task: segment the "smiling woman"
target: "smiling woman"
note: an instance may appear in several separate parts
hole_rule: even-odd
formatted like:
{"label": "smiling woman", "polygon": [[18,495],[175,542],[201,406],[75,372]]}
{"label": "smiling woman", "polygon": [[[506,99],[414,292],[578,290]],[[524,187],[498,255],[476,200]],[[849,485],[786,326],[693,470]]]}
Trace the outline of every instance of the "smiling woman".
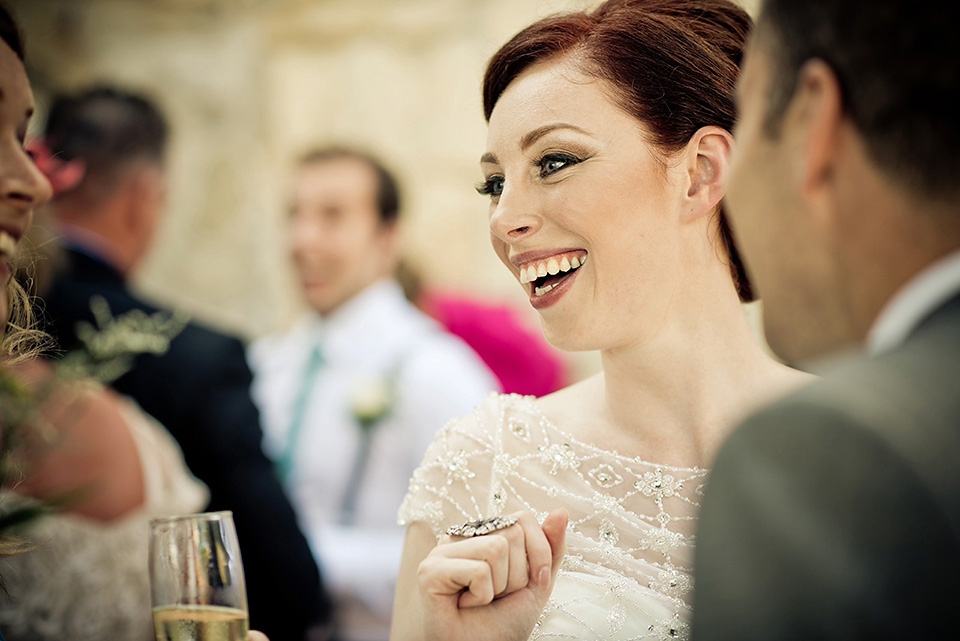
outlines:
{"label": "smiling woman", "polygon": [[[0,275],[7,295],[0,299],[0,326],[3,336],[0,370],[0,501],[0,555],[6,555],[1,574],[4,590],[0,604],[0,628],[12,639],[112,639],[133,641],[151,636],[149,588],[145,563],[147,547],[146,521],[154,515],[200,510],[206,502],[206,489],[189,474],[177,447],[165,430],[131,403],[91,383],[57,378],[50,363],[34,357],[43,334],[32,329],[27,297],[12,275],[11,264],[35,208],[50,196],[50,186],[25,149],[26,126],[33,111],[33,97],[23,66],[23,47],[11,15],[0,5],[0,188]],[[22,540],[43,542],[25,551]],[[9,537],[11,524],[20,526],[15,540]],[[47,515],[55,502],[61,511]],[[31,521],[19,520],[24,514],[36,517]]]}
{"label": "smiling woman", "polygon": [[[540,400],[493,396],[471,416],[451,423],[438,435],[413,479],[399,517],[409,530],[394,612],[393,639],[524,639],[531,635],[598,639],[687,638],[694,531],[701,493],[714,452],[737,416],[806,377],[770,359],[751,334],[740,302],[751,299],[750,286],[729,233],[721,204],[732,145],[733,90],[750,18],[740,7],[724,0],[609,0],[592,12],[546,18],[523,30],[497,52],[488,65],[482,92],[489,127],[479,192],[489,198],[489,227],[494,250],[527,294],[550,343],[565,350],[600,350],[603,373]],[[449,527],[510,513],[519,517],[518,523],[483,536],[451,537]]]}
{"label": "smiling woman", "polygon": [[33,208],[45,202],[50,196],[50,185],[38,170],[24,147],[28,122],[34,110],[33,98],[23,65],[23,44],[18,31],[4,8],[0,5],[0,37],[4,43],[0,47],[0,278],[6,295],[0,297],[0,332],[3,354],[25,356],[43,335],[31,329],[32,315],[23,289],[17,281],[11,277],[17,247],[32,218]]}

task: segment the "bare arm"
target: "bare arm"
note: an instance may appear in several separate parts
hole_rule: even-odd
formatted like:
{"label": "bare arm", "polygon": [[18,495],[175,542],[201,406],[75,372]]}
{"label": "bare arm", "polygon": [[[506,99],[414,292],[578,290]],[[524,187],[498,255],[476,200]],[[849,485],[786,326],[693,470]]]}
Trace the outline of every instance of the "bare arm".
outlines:
{"label": "bare arm", "polygon": [[419,565],[436,545],[436,539],[427,524],[421,521],[415,521],[408,527],[403,550],[396,588],[390,634],[391,641],[402,641],[422,638],[421,606],[417,583],[417,572]]}

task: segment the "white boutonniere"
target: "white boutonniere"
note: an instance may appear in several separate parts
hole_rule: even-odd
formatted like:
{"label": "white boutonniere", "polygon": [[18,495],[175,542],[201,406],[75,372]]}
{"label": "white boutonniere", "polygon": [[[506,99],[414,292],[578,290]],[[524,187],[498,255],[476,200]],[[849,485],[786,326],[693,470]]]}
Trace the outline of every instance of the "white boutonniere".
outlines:
{"label": "white boutonniere", "polygon": [[344,525],[353,524],[357,508],[358,494],[368,465],[374,430],[378,423],[391,413],[395,400],[395,378],[388,376],[364,379],[353,386],[349,398],[351,412],[359,428],[359,442],[341,504],[340,515],[340,523]]}
{"label": "white boutonniere", "polygon": [[354,418],[363,431],[368,431],[389,414],[392,409],[395,398],[394,389],[394,382],[389,377],[364,379],[354,387],[350,395],[350,407]]}

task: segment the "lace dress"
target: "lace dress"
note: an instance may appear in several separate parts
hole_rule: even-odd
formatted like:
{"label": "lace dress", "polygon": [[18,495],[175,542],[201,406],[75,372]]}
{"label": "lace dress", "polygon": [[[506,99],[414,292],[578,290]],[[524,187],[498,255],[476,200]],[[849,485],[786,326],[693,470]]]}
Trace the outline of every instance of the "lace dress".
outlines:
{"label": "lace dress", "polygon": [[[163,427],[131,403],[123,407],[139,454],[144,477],[145,499],[143,506],[123,518],[107,523],[67,513],[55,513],[40,520],[26,533],[34,547],[30,551],[0,559],[0,579],[6,588],[0,596],[0,629],[9,641],[148,641],[154,638],[148,572],[148,521],[156,516],[197,512],[206,505],[208,498],[206,487],[193,477],[186,468],[179,448]],[[5,492],[2,501],[20,500],[15,493]]]}
{"label": "lace dress", "polygon": [[412,479],[399,513],[400,524],[425,521],[438,537],[449,526],[489,516],[530,509],[541,521],[551,510],[564,505],[569,511],[568,548],[553,592],[530,639],[674,640],[688,638],[695,520],[707,470],[659,465],[620,455],[574,439],[552,424],[537,408],[532,397],[491,394],[472,416],[450,422],[436,437]]}

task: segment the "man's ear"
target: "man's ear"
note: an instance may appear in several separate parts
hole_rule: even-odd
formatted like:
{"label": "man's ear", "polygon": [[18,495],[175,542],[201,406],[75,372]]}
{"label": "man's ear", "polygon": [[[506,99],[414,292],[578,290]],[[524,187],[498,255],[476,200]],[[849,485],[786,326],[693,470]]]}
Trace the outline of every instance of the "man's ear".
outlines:
{"label": "man's ear", "polygon": [[685,210],[685,220],[692,220],[711,213],[724,195],[724,185],[733,145],[733,136],[723,128],[715,126],[706,126],[698,130],[691,138],[686,147],[686,166],[688,179],[687,194],[688,206]]}
{"label": "man's ear", "polygon": [[828,211],[823,206],[833,190],[833,185],[837,169],[842,162],[839,154],[844,150],[841,138],[844,122],[843,99],[839,81],[831,67],[822,60],[814,59],[805,63],[799,71],[796,91],[786,114],[784,131],[791,130],[795,133],[794,143],[799,163],[794,168],[799,190],[815,210]]}
{"label": "man's ear", "polygon": [[140,171],[127,170],[122,177],[116,190],[114,199],[117,204],[116,209],[117,213],[116,224],[120,226],[125,237],[134,233],[139,226],[141,196],[144,187]]}
{"label": "man's ear", "polygon": [[123,223],[129,232],[136,234],[144,230],[152,232],[156,224],[155,208],[162,205],[164,190],[162,173],[154,167],[145,164],[129,169],[121,187],[122,191],[124,219]]}
{"label": "man's ear", "polygon": [[383,223],[380,223],[380,234],[381,242],[380,244],[383,256],[384,274],[392,274],[396,264],[399,260],[400,256],[401,236],[399,223],[395,220]]}

